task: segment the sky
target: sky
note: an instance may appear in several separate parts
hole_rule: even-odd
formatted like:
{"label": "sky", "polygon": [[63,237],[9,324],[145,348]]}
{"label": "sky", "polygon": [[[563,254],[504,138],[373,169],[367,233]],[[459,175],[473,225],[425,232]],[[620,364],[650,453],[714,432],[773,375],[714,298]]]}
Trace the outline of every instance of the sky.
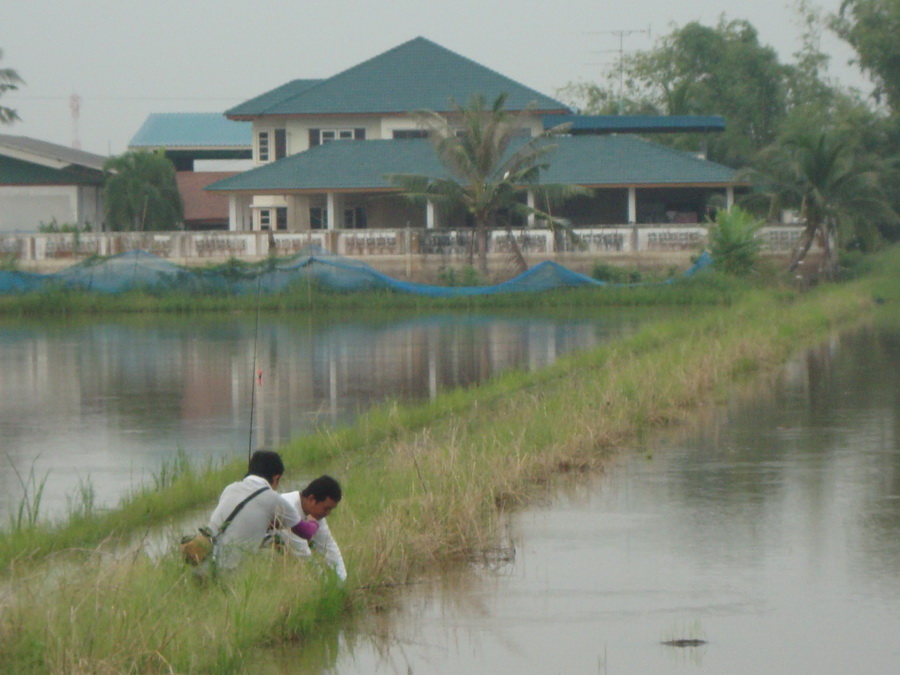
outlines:
{"label": "sky", "polygon": [[[713,27],[721,17],[748,20],[758,31],[761,43],[775,47],[783,63],[789,63],[800,46],[802,32],[794,0],[766,0],[754,3],[737,0],[694,0],[686,4],[660,0],[633,0],[627,3],[598,0],[458,0],[449,3],[424,0],[385,0],[381,4],[357,0],[85,0],[30,0],[9,5],[0,15],[0,67],[14,68],[26,83],[19,91],[3,94],[0,104],[16,109],[22,121],[0,129],[0,133],[28,136],[105,155],[122,153],[149,114],[164,112],[219,112],[295,78],[325,78],[420,35],[552,97],[569,82],[600,81],[603,72],[617,61],[619,53],[650,49],[657,38],[694,20]],[[831,74],[841,84],[870,92],[869,81],[847,62],[854,54],[843,42],[826,33],[820,49],[831,56]],[[841,0],[809,0],[822,12],[836,12]],[[72,96],[79,97],[77,120],[72,111]]]}

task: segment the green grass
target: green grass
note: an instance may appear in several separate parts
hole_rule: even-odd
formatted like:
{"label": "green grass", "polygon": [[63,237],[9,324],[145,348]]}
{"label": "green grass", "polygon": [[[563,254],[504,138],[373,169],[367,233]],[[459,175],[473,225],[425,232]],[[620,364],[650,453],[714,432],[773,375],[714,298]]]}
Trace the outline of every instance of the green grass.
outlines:
{"label": "green grass", "polygon": [[[133,495],[119,510],[77,518],[54,527],[34,526],[27,537],[3,543],[6,592],[0,596],[0,672],[245,672],[256,648],[301,640],[324,623],[332,626],[353,609],[379,606],[394,586],[414,581],[423,571],[465,560],[468,552],[498,545],[502,513],[547,492],[561,476],[599,466],[616,450],[632,445],[642,432],[685,419],[701,405],[724,399],[736,383],[769,372],[802,347],[818,343],[835,330],[866,320],[872,313],[874,290],[895,288],[893,280],[869,277],[846,285],[821,287],[801,296],[790,292],[746,291],[730,303],[654,325],[626,339],[565,357],[541,372],[510,372],[475,388],[445,392],[433,401],[411,406],[388,404],[361,416],[357,424],[296,439],[280,449],[289,468],[284,488],[298,488],[299,478],[325,470],[341,478],[346,497],[330,522],[346,556],[350,577],[342,588],[315,566],[265,558],[220,583],[199,585],[173,554],[154,560],[139,546],[124,557],[105,535],[143,532],[151,522],[163,525],[192,505],[213,501],[223,485],[244,473],[242,462],[203,470],[173,465],[160,472],[161,489]],[[895,278],[900,267],[897,255],[879,273]]]}

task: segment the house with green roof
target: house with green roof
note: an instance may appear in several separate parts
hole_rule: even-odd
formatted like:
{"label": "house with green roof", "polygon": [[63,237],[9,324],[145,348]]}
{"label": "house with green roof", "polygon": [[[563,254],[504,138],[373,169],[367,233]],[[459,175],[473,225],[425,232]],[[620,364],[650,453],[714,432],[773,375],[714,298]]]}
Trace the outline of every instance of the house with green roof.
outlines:
{"label": "house with green roof", "polygon": [[558,137],[541,181],[583,186],[587,193],[569,201],[557,215],[568,219],[576,229],[645,223],[700,223],[711,196],[718,193],[723,201],[731,204],[737,184],[734,170],[646,140],[633,134],[685,130],[718,131],[725,126],[721,117],[693,118],[618,119],[579,118],[564,104],[420,36],[326,79],[296,79],[225,112],[227,119],[252,123],[253,168],[212,184],[205,189],[229,196],[229,230],[301,232],[320,229],[460,228],[465,226],[430,205],[410,204],[387,178],[390,174],[411,173],[439,176],[445,174],[414,112],[426,110],[452,116],[455,102],[465,106],[476,93],[490,101],[505,93],[507,110],[525,113],[523,133],[535,137],[562,120],[571,122],[572,133]]}

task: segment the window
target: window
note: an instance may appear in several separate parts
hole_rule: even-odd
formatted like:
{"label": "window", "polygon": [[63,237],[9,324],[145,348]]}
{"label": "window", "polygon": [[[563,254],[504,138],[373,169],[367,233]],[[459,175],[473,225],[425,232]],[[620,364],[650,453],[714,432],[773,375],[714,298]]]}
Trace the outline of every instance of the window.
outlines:
{"label": "window", "polygon": [[316,230],[327,229],[327,210],[320,207],[312,207],[310,210],[310,228]]}
{"label": "window", "polygon": [[393,139],[403,139],[426,138],[428,137],[428,131],[423,129],[397,129],[393,131]]}
{"label": "window", "polygon": [[283,158],[287,155],[287,140],[286,129],[274,129],[274,149],[275,153],[274,158],[276,160]]}
{"label": "window", "polygon": [[263,131],[258,133],[258,160],[261,162],[265,162],[269,161],[269,132]]}
{"label": "window", "polygon": [[259,211],[260,230],[270,230],[271,222],[271,210],[267,209],[264,209]]}
{"label": "window", "polygon": [[332,141],[339,140],[365,140],[366,136],[366,132],[365,128],[357,128],[353,129],[309,129],[309,146],[312,147]]}
{"label": "window", "polygon": [[287,207],[279,207],[275,209],[276,215],[276,230],[287,230],[287,226],[288,214]]}
{"label": "window", "polygon": [[351,229],[362,229],[367,227],[367,220],[365,208],[361,207],[356,207],[352,208],[348,208],[344,210],[344,228]]}

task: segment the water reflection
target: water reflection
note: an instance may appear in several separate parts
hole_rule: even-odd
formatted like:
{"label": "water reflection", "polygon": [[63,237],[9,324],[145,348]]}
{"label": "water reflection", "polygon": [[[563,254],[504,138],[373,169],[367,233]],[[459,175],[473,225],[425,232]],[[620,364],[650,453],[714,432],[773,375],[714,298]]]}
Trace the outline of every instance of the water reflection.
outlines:
{"label": "water reflection", "polygon": [[[509,536],[518,549],[514,565],[498,573],[479,566],[410,590],[401,596],[402,610],[345,633],[337,659],[318,668],[309,663],[304,672],[368,673],[585,673],[798,673],[895,672],[900,659],[896,638],[900,631],[900,455],[900,333],[871,331],[831,341],[790,364],[776,385],[733,400],[688,431],[671,432],[648,447],[623,454],[604,476],[573,483],[549,505],[540,505],[514,517]],[[703,639],[707,644],[680,650],[660,643],[676,639]]]}
{"label": "water reflection", "polygon": [[[469,385],[512,367],[539,368],[553,362],[561,353],[589,346],[633,328],[647,317],[631,311],[597,317],[448,314],[436,316],[317,316],[262,318],[257,332],[255,317],[172,317],[70,322],[52,321],[0,323],[0,436],[5,456],[0,463],[1,517],[22,497],[20,481],[33,472],[32,492],[46,478],[42,513],[63,513],[80,480],[94,485],[99,506],[114,504],[130,486],[149,480],[181,448],[193,459],[247,454],[249,448],[270,447],[322,425],[344,423],[375,402],[390,396],[403,399],[434,397],[440,389]],[[253,428],[251,437],[250,416],[253,395]]]}

